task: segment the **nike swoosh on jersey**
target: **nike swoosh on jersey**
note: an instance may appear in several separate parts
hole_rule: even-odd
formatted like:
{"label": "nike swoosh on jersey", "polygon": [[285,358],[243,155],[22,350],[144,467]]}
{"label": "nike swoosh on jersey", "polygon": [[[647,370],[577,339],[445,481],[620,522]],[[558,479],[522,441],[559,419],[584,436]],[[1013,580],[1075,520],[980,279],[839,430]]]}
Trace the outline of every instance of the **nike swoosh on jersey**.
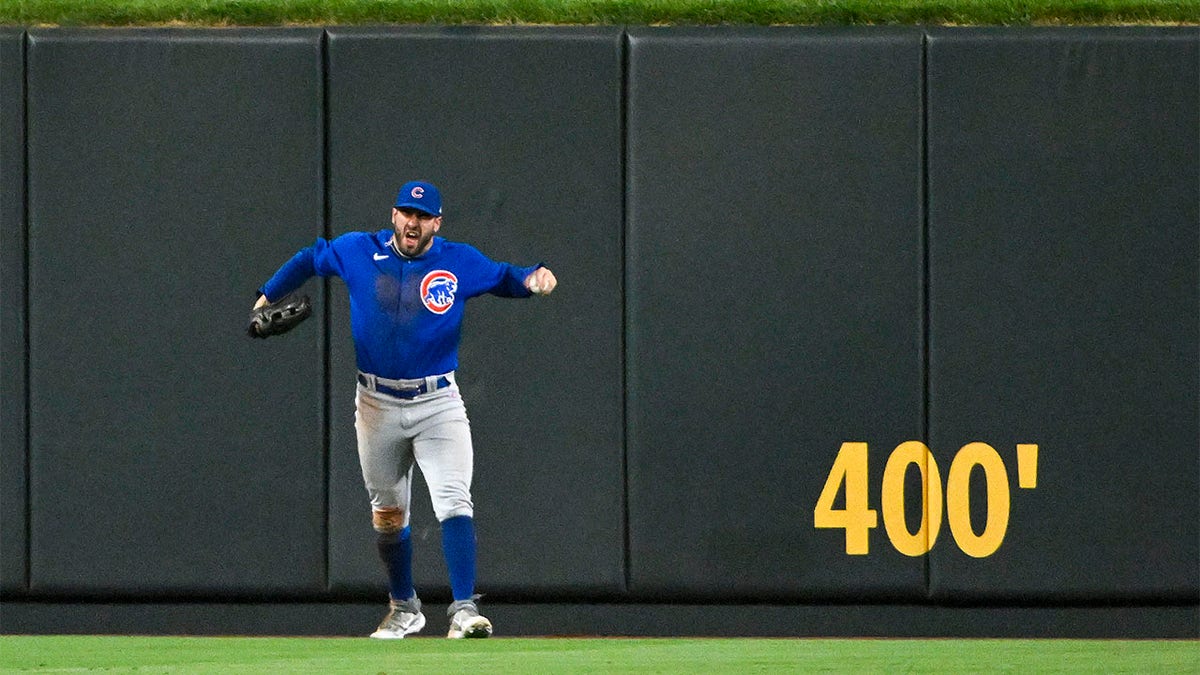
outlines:
{"label": "nike swoosh on jersey", "polygon": [[384,260],[389,258],[389,256],[385,254],[376,253],[374,254],[373,255],[373,259],[377,261],[379,261]]}

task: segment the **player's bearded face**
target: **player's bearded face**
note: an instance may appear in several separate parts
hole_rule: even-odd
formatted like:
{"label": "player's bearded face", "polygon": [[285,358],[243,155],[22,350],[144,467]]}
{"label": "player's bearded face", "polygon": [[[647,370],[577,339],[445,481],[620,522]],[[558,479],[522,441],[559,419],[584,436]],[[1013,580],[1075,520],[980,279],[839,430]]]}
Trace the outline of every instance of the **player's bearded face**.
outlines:
{"label": "player's bearded face", "polygon": [[403,255],[412,256],[423,254],[430,246],[434,235],[440,227],[442,219],[415,209],[394,209],[392,215],[392,221],[395,233],[394,237],[397,247]]}

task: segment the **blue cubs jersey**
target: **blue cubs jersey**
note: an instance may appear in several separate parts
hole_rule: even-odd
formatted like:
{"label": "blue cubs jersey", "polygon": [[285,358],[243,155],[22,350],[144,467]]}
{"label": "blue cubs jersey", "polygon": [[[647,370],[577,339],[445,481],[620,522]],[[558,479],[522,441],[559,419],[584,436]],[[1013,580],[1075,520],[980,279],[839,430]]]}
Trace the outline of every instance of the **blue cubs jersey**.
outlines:
{"label": "blue cubs jersey", "polygon": [[277,300],[295,290],[312,276],[339,276],[347,285],[350,302],[351,324],[358,370],[391,379],[414,379],[455,371],[466,299],[487,293],[505,297],[530,297],[523,280],[539,266],[523,267],[492,261],[474,247],[436,237],[424,255],[411,258],[401,256],[388,244],[394,233],[390,229],[376,233],[352,232],[328,241],[322,238],[295,255],[259,290],[271,300]]}

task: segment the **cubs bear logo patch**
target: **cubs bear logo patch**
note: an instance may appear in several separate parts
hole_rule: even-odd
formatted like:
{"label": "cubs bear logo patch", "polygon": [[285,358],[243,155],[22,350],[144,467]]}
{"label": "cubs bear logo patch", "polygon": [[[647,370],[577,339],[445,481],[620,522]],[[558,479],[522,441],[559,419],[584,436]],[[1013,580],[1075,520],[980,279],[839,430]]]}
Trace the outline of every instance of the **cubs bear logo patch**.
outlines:
{"label": "cubs bear logo patch", "polygon": [[458,283],[457,278],[453,273],[445,270],[435,270],[428,273],[422,280],[420,290],[422,303],[430,311],[439,315],[447,312],[453,305]]}

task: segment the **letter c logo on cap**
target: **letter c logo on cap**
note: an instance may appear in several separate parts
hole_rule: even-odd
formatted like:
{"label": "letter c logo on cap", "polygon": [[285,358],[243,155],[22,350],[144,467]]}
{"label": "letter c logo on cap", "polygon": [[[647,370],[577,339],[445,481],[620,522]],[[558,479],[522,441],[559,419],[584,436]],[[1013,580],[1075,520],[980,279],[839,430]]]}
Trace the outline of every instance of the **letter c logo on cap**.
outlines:
{"label": "letter c logo on cap", "polygon": [[424,190],[421,186],[417,186],[411,189],[411,196],[414,198],[419,199],[423,198]]}

